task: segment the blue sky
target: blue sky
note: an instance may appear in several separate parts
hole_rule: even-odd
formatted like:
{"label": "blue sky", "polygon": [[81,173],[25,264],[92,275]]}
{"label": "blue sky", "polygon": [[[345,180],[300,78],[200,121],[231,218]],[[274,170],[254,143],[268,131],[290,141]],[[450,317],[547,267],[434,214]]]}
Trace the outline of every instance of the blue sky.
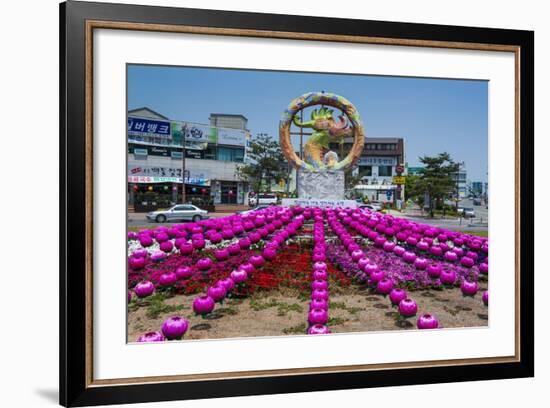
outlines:
{"label": "blue sky", "polygon": [[433,155],[447,150],[455,160],[465,162],[469,181],[487,181],[488,135],[488,82],[482,81],[435,79],[357,75],[239,70],[212,68],[199,68],[128,65],[128,109],[146,106],[172,119],[208,124],[209,113],[223,113],[242,114],[248,118],[248,127],[253,134],[266,133],[278,139],[278,123],[282,112],[291,100],[309,91],[322,91],[331,92],[344,96],[354,104],[360,113],[364,122],[367,137],[404,137],[406,160],[411,167],[419,164],[418,156]]}

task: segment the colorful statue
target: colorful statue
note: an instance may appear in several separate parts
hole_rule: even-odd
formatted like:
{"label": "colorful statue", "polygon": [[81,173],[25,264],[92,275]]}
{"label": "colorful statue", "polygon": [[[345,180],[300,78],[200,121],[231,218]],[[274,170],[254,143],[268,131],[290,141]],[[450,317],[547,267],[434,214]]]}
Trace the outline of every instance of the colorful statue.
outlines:
{"label": "colorful statue", "polygon": [[[280,142],[283,152],[287,158],[295,167],[310,171],[337,170],[342,170],[352,167],[360,156],[364,143],[364,130],[359,114],[353,105],[343,97],[331,93],[313,92],[301,96],[293,100],[283,114],[279,127],[280,135]],[[299,127],[313,129],[313,133],[306,142],[304,148],[304,160],[300,159],[296,154],[290,140],[290,126],[291,122]],[[337,153],[330,150],[330,142],[343,142],[345,137],[354,137],[354,143],[350,153],[340,162]],[[334,110],[324,106],[313,111],[310,120],[305,122],[300,122],[296,115],[301,110],[312,105],[326,105],[340,109],[344,113],[335,120],[333,116]]]}

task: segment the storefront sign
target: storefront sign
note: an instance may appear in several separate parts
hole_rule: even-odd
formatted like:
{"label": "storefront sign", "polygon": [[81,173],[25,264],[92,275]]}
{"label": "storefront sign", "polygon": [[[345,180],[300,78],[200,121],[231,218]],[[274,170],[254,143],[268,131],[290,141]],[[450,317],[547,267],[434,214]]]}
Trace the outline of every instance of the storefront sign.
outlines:
{"label": "storefront sign", "polygon": [[217,143],[221,145],[244,146],[246,145],[246,140],[247,134],[245,131],[237,129],[219,128],[214,128],[217,133]]}
{"label": "storefront sign", "polygon": [[282,198],[282,206],[292,206],[313,207],[317,207],[324,208],[328,207],[332,208],[337,207],[357,208],[357,202],[353,200],[333,200],[311,199],[304,199],[286,198]]}
{"label": "storefront sign", "polygon": [[[128,182],[135,183],[163,183],[167,182],[178,183],[182,182],[182,168],[173,168],[154,166],[136,166],[128,168]],[[209,176],[205,173],[186,170],[186,184],[194,184],[204,186],[210,185]]]}
{"label": "storefront sign", "polygon": [[397,165],[397,157],[384,157],[368,156],[366,157],[360,157],[358,164],[359,166],[376,165],[394,166]]}
{"label": "storefront sign", "polygon": [[401,176],[394,176],[392,179],[392,183],[397,185],[401,185],[405,184],[406,178],[407,177]]}
{"label": "storefront sign", "polygon": [[151,137],[159,137],[168,138],[171,136],[170,127],[170,122],[158,120],[135,117],[130,116],[128,119],[128,136]]}
{"label": "storefront sign", "polygon": [[199,150],[190,150],[186,149],[185,154],[186,154],[186,158],[198,159],[202,159],[204,158],[204,154],[203,151]]}
{"label": "storefront sign", "polygon": [[186,144],[186,148],[201,149],[206,149],[208,143],[216,143],[216,137],[214,128],[207,125],[195,124],[190,122],[172,121],[172,137],[175,143],[181,145],[183,139],[185,139]]}

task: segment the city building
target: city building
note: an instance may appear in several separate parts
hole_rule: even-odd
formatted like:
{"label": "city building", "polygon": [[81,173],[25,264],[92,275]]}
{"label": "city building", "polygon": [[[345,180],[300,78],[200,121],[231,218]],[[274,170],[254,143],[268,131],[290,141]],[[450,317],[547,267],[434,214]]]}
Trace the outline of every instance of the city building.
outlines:
{"label": "city building", "polygon": [[[404,195],[404,185],[399,177],[404,173],[405,153],[404,142],[404,138],[369,137],[365,137],[365,145],[361,156],[357,163],[357,167],[355,171],[355,175],[359,175],[361,182],[353,188],[357,194],[368,199],[369,201],[390,202],[399,205],[403,199]],[[353,138],[347,138],[343,144],[334,143],[330,145],[331,150],[335,151],[342,159],[349,151],[353,143]]]}
{"label": "city building", "polygon": [[456,185],[456,189],[458,193],[458,198],[462,199],[466,198],[469,195],[467,179],[467,171],[461,166],[458,172],[453,174],[453,179]]}
{"label": "city building", "polygon": [[474,197],[482,197],[484,190],[483,186],[484,188],[483,182],[479,181],[473,181],[471,184],[471,192]]}
{"label": "city building", "polygon": [[211,127],[212,126],[224,128],[230,128],[234,129],[247,130],[247,124],[248,120],[245,116],[238,114],[233,114],[211,113],[209,119]]}
{"label": "city building", "polygon": [[[128,111],[128,128],[127,132],[128,150],[127,166],[128,170],[128,202],[131,209],[140,212],[169,206],[182,200],[182,175],[185,175],[185,201],[207,206],[218,204],[245,204],[248,191],[248,183],[241,181],[237,174],[237,166],[245,160],[245,147],[250,134],[246,129],[246,118],[241,115],[224,115],[238,120],[240,127],[224,127],[171,120],[165,116],[147,107]],[[222,121],[224,114],[212,114],[209,119],[218,118],[215,123],[237,126],[237,122],[231,123]],[[185,139],[185,150],[181,147]]]}

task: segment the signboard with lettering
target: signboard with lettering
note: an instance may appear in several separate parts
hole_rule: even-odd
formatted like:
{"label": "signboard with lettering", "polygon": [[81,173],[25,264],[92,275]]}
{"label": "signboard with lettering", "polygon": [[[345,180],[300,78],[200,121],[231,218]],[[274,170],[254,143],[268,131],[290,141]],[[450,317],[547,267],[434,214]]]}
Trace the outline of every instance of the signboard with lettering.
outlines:
{"label": "signboard with lettering", "polygon": [[222,145],[245,146],[246,144],[246,132],[242,130],[237,129],[219,128],[214,128],[217,133],[217,143]]}
{"label": "signboard with lettering", "polygon": [[397,165],[397,157],[373,156],[364,156],[359,158],[358,165],[361,166],[376,165],[389,166],[393,166]]}
{"label": "signboard with lettering", "polygon": [[397,185],[401,185],[405,184],[406,178],[405,176],[394,176],[392,179],[392,183]]}
{"label": "signboard with lettering", "polygon": [[169,121],[165,121],[153,119],[136,117],[129,116],[128,119],[128,129],[127,127],[128,136],[149,137],[154,137],[171,138],[171,126]]}
{"label": "signboard with lettering", "polygon": [[312,199],[282,198],[282,206],[291,206],[314,207],[325,208],[329,207],[331,208],[340,207],[357,208],[357,202],[353,200],[335,200],[329,199],[325,200],[321,199]]}
{"label": "signboard with lettering", "polygon": [[206,149],[208,143],[217,143],[217,138],[216,133],[213,127],[207,125],[197,124],[189,122],[176,121],[172,121],[172,137],[175,144],[181,144],[183,138],[185,138],[186,148],[197,150],[202,150]]}
{"label": "signboard with lettering", "polygon": [[[178,183],[182,182],[182,168],[175,168],[155,166],[135,166],[128,169],[128,182],[133,183],[163,183],[167,182]],[[187,175],[185,180],[186,184],[205,185],[210,185],[209,175],[205,173],[186,170]]]}

